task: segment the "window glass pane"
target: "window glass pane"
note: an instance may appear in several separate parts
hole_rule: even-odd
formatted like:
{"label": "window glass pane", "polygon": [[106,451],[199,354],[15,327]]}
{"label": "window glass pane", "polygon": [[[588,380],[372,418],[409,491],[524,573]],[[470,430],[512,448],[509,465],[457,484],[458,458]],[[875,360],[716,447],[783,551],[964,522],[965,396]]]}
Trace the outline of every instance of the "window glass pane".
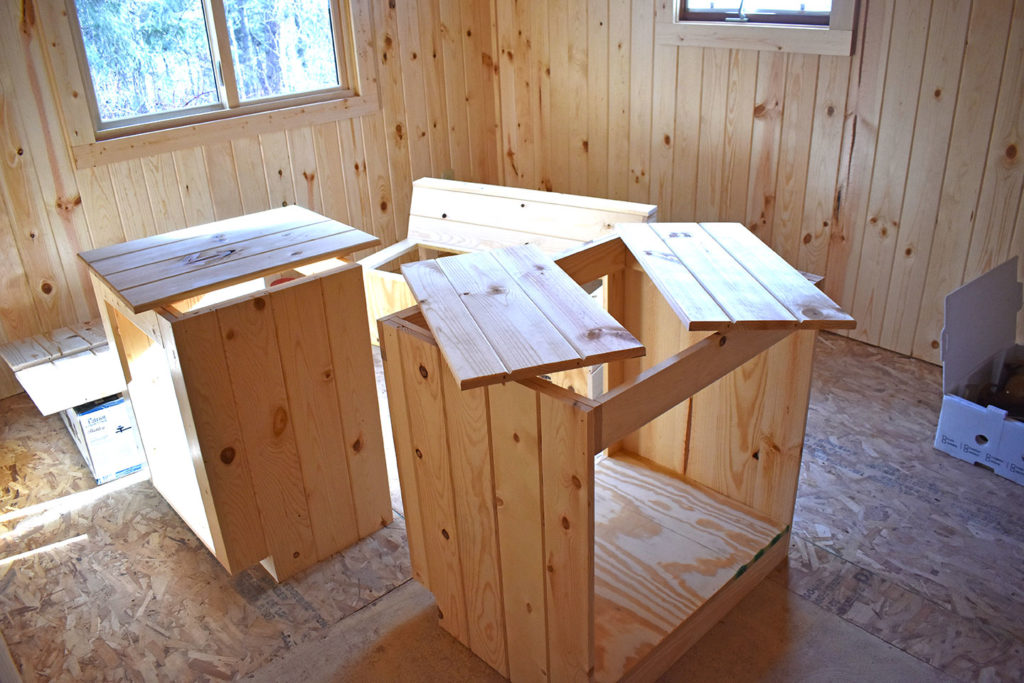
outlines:
{"label": "window glass pane", "polygon": [[109,122],[219,103],[204,15],[201,0],[77,0],[75,4],[101,122]]}
{"label": "window glass pane", "polygon": [[743,8],[746,13],[758,13],[787,12],[798,13],[802,12],[825,13],[831,12],[831,0],[745,0]]}
{"label": "window glass pane", "polygon": [[332,30],[329,0],[224,0],[239,96],[242,101],[299,93],[338,86],[339,81]]}

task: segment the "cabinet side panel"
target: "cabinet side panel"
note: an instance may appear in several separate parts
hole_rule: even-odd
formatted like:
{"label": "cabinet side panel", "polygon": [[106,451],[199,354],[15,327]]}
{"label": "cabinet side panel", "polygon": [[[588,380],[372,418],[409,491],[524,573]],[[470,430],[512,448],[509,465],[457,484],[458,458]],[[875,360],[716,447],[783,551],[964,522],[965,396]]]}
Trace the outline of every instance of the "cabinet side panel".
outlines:
{"label": "cabinet side panel", "polygon": [[459,641],[472,648],[466,621],[466,607],[459,550],[461,535],[457,525],[445,420],[445,410],[441,386],[442,373],[447,372],[437,346],[409,334],[400,334],[399,342],[414,465],[419,492],[422,518],[423,545],[429,574],[430,588],[438,605],[440,624]]}
{"label": "cabinet side panel", "polygon": [[337,379],[329,343],[322,291],[317,281],[311,281],[272,293],[268,297],[273,310],[282,368],[301,466],[303,482],[318,559],[322,560],[358,540],[356,517],[346,451],[346,441],[338,398]]}
{"label": "cabinet side panel", "polygon": [[548,680],[547,628],[544,561],[545,557],[540,456],[538,401],[536,393],[515,382],[487,387],[492,435],[495,486],[506,626],[508,635],[509,677],[517,681]]}
{"label": "cabinet side panel", "polygon": [[423,512],[414,462],[414,448],[412,444],[412,430],[402,369],[404,365],[398,336],[402,334],[393,324],[382,322],[379,327],[381,350],[401,491],[410,558],[414,578],[430,590],[430,583],[423,531]]}
{"label": "cabinet side panel", "polygon": [[451,463],[451,471],[458,526],[460,532],[459,547],[461,555],[466,602],[469,637],[473,652],[504,676],[508,676],[508,668],[497,531],[486,390],[482,388],[461,391],[450,371],[446,368],[442,378]]}
{"label": "cabinet side panel", "polygon": [[280,361],[280,354],[274,330],[273,311],[265,297],[255,297],[216,311],[224,341],[224,349],[236,408],[243,417],[240,421],[242,440],[249,458],[256,499],[264,529],[269,558],[263,563],[278,581],[282,580],[315,562],[316,553],[294,433],[294,419],[289,410]]}
{"label": "cabinet side panel", "polygon": [[783,524],[791,521],[801,455],[809,392],[811,366],[815,333],[809,330],[796,332],[699,393],[692,400],[692,413],[686,476],[760,512]]}
{"label": "cabinet side panel", "polygon": [[550,658],[550,679],[561,681],[586,681],[593,675],[594,658],[594,455],[588,450],[589,414],[569,401],[556,399],[546,394],[539,394],[543,496],[548,635]]}
{"label": "cabinet side panel", "polygon": [[223,544],[225,557],[220,559],[232,573],[253,565],[267,555],[262,526],[252,486],[249,457],[243,445],[217,318],[214,313],[192,317],[172,323],[172,332],[176,346],[183,384],[187,389],[189,404],[204,468]]}
{"label": "cabinet side panel", "polygon": [[367,316],[361,267],[354,266],[321,279],[322,295],[345,438],[345,445],[352,482],[359,536],[364,537],[393,520],[378,401],[369,332],[365,322]]}

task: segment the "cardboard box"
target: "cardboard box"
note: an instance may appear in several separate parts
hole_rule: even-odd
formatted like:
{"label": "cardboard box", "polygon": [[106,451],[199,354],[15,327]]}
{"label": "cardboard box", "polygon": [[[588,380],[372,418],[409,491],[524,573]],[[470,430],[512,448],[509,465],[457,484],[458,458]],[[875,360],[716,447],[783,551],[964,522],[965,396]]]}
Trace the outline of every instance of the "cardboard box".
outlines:
{"label": "cardboard box", "polygon": [[62,411],[61,415],[97,483],[101,484],[141,470],[146,462],[139,438],[130,402],[122,395],[114,395]]}
{"label": "cardboard box", "polygon": [[991,271],[962,286],[947,296],[941,350],[943,365],[943,400],[934,444],[935,448],[967,462],[983,466],[1019,484],[1024,485],[1024,422],[1008,417],[1006,410],[976,402],[983,386],[1001,383],[1006,362],[1024,361],[1024,346],[1015,344],[1016,316],[1022,305],[1022,284],[1017,281],[1018,258],[1014,257]]}

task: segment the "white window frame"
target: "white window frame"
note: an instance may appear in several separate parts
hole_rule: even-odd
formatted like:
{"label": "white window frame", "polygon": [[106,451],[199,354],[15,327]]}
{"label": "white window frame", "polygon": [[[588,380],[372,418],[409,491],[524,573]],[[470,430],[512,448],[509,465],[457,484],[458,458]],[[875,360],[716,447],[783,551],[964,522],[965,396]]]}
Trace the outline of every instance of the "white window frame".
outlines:
{"label": "white window frame", "polygon": [[[198,113],[171,112],[132,120],[125,123],[100,121],[73,0],[51,0],[42,3],[42,17],[48,52],[73,157],[77,169],[181,149],[213,141],[246,136],[363,115],[379,110],[373,54],[373,34],[369,3],[365,0],[331,0],[332,22],[335,30],[336,54],[341,86],[317,91],[239,103],[231,66],[222,70],[228,108],[215,107]],[[220,33],[226,36],[226,22],[222,0],[204,0]],[[221,40],[213,54],[215,61],[231,63],[230,45]]]}
{"label": "white window frame", "polygon": [[829,26],[771,23],[710,21],[681,21],[681,0],[668,0],[660,4],[656,28],[656,44],[663,45],[743,49],[844,56],[852,55],[856,0],[833,0]]}

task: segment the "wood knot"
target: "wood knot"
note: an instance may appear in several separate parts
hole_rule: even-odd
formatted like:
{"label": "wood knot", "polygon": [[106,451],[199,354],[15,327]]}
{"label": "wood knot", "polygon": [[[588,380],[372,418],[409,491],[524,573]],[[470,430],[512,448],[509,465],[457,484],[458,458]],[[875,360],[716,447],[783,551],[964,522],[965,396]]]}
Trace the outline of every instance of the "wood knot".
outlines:
{"label": "wood knot", "polygon": [[1018,147],[1014,144],[1010,144],[1005,151],[1005,155],[1007,159],[1012,160],[1016,158],[1018,154]]}
{"label": "wood knot", "polygon": [[421,377],[425,379],[428,378],[429,374],[427,370],[424,365],[421,364],[419,367],[419,373]]}
{"label": "wood knot", "polygon": [[752,455],[751,457],[755,460],[759,460],[760,456],[760,452],[759,451],[755,451]]}
{"label": "wood knot", "polygon": [[352,444],[352,448],[355,453],[360,453],[363,448],[363,442],[361,436]]}
{"label": "wood knot", "polygon": [[561,524],[564,530],[565,528],[567,531],[570,527],[570,520],[565,516],[564,515],[561,519]]}
{"label": "wood knot", "polygon": [[293,555],[293,559],[298,559],[300,556],[300,552],[298,551],[294,551],[292,557]]}
{"label": "wood knot", "polygon": [[766,104],[760,103],[755,106],[753,113],[753,117],[758,118],[763,117],[767,109]]}
{"label": "wood knot", "polygon": [[578,490],[582,488],[582,482],[577,476],[573,475],[571,478],[571,482],[574,488]]}
{"label": "wood knot", "polygon": [[235,336],[235,331],[232,329],[228,329],[226,333],[225,334],[225,339],[228,340],[232,340]]}
{"label": "wood knot", "polygon": [[423,458],[423,454],[421,450],[417,448],[416,450],[415,448],[415,454],[418,459],[422,459]]}
{"label": "wood knot", "polygon": [[802,309],[801,313],[808,318],[815,319],[822,317],[822,311],[814,306],[809,306]]}
{"label": "wood knot", "polygon": [[513,435],[512,437],[514,442],[519,443],[521,439],[518,433],[513,433]]}
{"label": "wood knot", "polygon": [[450,540],[450,535],[448,531],[445,529],[441,529],[441,534],[445,540]]}
{"label": "wood knot", "polygon": [[387,201],[381,201],[380,204],[380,209],[382,212],[386,212],[388,208],[388,204]]}
{"label": "wood knot", "polygon": [[726,336],[722,336],[719,340],[719,346],[721,347],[725,345],[727,341],[727,337]]}
{"label": "wood knot", "polygon": [[286,410],[282,407],[277,407],[274,412],[272,424],[272,430],[275,437],[280,436],[285,430],[288,424],[288,415]]}
{"label": "wood knot", "polygon": [[828,105],[826,109],[826,115],[830,117],[834,115],[835,113],[835,107],[832,105]]}
{"label": "wood knot", "polygon": [[230,465],[233,461],[235,459],[236,453],[235,449],[232,447],[226,447],[221,451],[220,456],[220,460],[226,465]]}
{"label": "wood knot", "polygon": [[940,345],[939,341],[935,340],[934,339],[931,343],[931,348],[935,349],[939,349]]}
{"label": "wood knot", "polygon": [[266,301],[261,297],[259,297],[253,300],[254,309],[258,310],[264,310],[266,306]]}
{"label": "wood knot", "polygon": [[808,233],[804,235],[803,240],[802,240],[804,244],[810,244],[812,240],[812,234]]}
{"label": "wood knot", "polygon": [[331,369],[327,369],[323,371],[322,375],[325,380],[329,380],[333,377],[333,373]]}
{"label": "wood knot", "polygon": [[54,288],[52,284],[47,281],[42,281],[40,288],[43,294],[48,295],[52,293]]}

